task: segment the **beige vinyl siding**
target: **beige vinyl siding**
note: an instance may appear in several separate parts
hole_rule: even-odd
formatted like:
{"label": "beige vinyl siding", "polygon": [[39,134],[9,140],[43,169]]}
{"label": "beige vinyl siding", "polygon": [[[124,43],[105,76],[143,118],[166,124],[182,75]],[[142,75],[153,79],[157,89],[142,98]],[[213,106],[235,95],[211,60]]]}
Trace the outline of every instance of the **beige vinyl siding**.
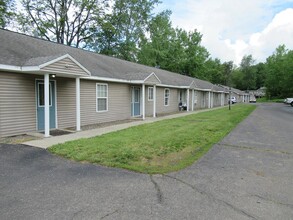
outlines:
{"label": "beige vinyl siding", "polygon": [[202,91],[196,91],[197,93],[197,104],[195,105],[195,109],[201,109],[208,108],[208,92]]}
{"label": "beige vinyl siding", "polygon": [[35,95],[35,77],[29,75],[14,73],[8,73],[0,72],[0,137],[22,134],[35,131],[36,129],[36,118]]}
{"label": "beige vinyl siding", "polygon": [[[145,115],[148,116],[152,116],[153,114],[153,102],[154,104],[153,100],[151,101],[148,100],[148,88],[151,88],[149,87],[153,88],[153,86],[146,86],[145,91],[146,91],[145,96]],[[156,89],[158,88],[157,86]],[[155,92],[154,95],[155,97]]]}
{"label": "beige vinyl siding", "polygon": [[70,59],[69,58],[65,58],[61,60],[44,67],[44,68],[40,69],[45,72],[50,72],[59,73],[57,72],[68,74],[75,74],[84,75],[88,75],[85,71],[74,62]]}
{"label": "beige vinyl siding", "polygon": [[86,125],[100,123],[129,119],[131,116],[131,101],[130,99],[131,95],[130,90],[130,86],[126,84],[112,83],[108,83],[108,111],[102,112],[96,112],[96,83],[101,83],[105,84],[104,82],[100,82],[87,80],[81,80],[81,125]]}
{"label": "beige vinyl siding", "polygon": [[57,108],[58,128],[67,128],[76,126],[76,102],[75,79],[69,78],[57,78]]}
{"label": "beige vinyl siding", "polygon": [[177,112],[178,110],[178,103],[179,105],[178,96],[179,95],[178,92],[179,90],[175,88],[166,88],[170,90],[169,105],[167,106],[164,105],[164,93],[165,87],[157,87],[157,101],[156,99],[157,114],[164,114],[168,113]]}

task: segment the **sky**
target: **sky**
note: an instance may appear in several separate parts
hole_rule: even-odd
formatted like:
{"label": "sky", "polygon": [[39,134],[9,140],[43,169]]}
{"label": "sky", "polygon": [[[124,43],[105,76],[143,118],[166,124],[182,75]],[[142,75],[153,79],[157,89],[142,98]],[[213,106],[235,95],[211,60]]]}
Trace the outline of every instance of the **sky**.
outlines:
{"label": "sky", "polygon": [[157,7],[160,11],[168,9],[172,10],[171,20],[174,27],[179,27],[189,31],[196,29],[203,35],[202,40],[202,45],[207,48],[212,58],[218,58],[223,62],[232,60],[235,64],[239,65],[243,56],[251,54],[256,61],[256,63],[265,61],[268,56],[272,55],[276,48],[281,44],[285,44],[287,49],[293,50],[293,0],[160,0],[163,2]]}

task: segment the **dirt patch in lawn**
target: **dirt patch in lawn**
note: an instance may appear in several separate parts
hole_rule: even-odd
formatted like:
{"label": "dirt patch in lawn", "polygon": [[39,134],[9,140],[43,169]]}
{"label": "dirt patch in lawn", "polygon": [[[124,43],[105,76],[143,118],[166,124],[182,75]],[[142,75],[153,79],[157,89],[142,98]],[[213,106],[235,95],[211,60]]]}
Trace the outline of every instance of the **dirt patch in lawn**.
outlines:
{"label": "dirt patch in lawn", "polygon": [[15,136],[5,137],[0,138],[0,145],[1,143],[4,144],[18,144],[29,141],[34,140],[41,139],[39,138],[34,136],[28,135],[24,134],[26,135],[19,135]]}

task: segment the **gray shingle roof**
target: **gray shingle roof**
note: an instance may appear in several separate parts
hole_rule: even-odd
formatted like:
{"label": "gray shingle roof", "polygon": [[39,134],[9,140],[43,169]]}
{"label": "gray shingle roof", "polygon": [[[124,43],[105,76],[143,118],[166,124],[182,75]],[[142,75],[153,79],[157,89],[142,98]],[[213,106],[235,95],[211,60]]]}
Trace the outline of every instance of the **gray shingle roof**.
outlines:
{"label": "gray shingle roof", "polygon": [[149,75],[154,72],[161,81],[162,84],[176,86],[189,86],[194,81],[199,89],[212,89],[213,85],[209,82],[171,72],[156,68],[138,64],[88,51],[83,50],[60,44],[55,43],[22,34],[0,29],[0,64],[18,66],[22,67],[29,66],[36,66],[40,65],[64,55],[69,54],[90,72],[92,76],[103,77],[115,79],[130,80],[144,80]]}

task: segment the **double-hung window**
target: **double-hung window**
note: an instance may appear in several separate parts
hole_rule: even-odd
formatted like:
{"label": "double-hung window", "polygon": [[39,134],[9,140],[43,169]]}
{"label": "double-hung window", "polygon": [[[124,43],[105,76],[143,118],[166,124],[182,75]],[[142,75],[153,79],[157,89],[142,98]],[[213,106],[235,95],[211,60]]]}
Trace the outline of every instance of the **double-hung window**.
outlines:
{"label": "double-hung window", "polygon": [[148,101],[153,101],[153,97],[154,95],[153,91],[153,87],[148,87]]}
{"label": "double-hung window", "polygon": [[108,109],[108,86],[107,84],[103,84],[97,83],[96,86],[96,96],[97,102],[96,111],[99,112],[107,111]]}
{"label": "double-hung window", "polygon": [[164,104],[165,106],[169,106],[170,91],[169,89],[165,89],[164,92]]}

